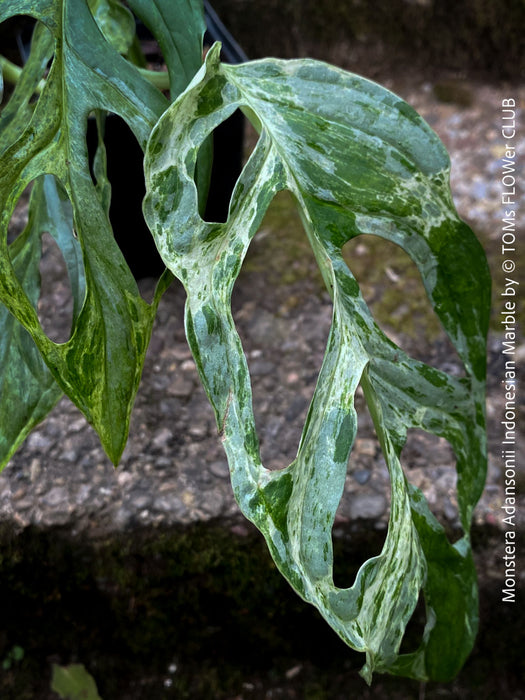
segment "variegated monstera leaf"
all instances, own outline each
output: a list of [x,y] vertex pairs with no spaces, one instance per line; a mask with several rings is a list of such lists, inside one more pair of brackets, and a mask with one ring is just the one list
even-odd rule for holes
[[[486,462],[484,415],[485,342],[488,318],[490,285],[484,253],[469,227],[458,218],[449,190],[449,159],[439,139],[411,107],[386,89],[359,77],[316,61],[263,60],[236,66],[221,65],[216,45],[189,87],[162,116],[149,139],[145,160],[147,191],[144,213],[166,266],[182,281],[187,293],[185,320],[188,339],[204,386],[215,411],[217,423],[229,461],[234,494],[244,514],[263,532],[277,566],[300,596],[314,605],[348,645],[367,654],[363,674],[368,681],[375,669],[425,679],[450,679],[456,674],[471,649],[477,628],[477,587],[469,539],[470,516],[484,485]],[[333,320],[323,363],[295,459],[286,469],[271,472],[261,462],[253,414],[249,371],[231,313],[230,296],[248,247],[274,195],[283,188],[293,192],[305,230],[333,301]],[[419,269],[429,300],[464,364],[464,376],[457,378],[412,359],[386,337],[377,326],[340,251],[346,242],[362,233],[380,236],[402,247]],[[341,496],[357,425],[354,396],[361,385],[391,477],[391,511],[387,537],[380,554],[363,563],[351,588],[336,588],[333,579],[332,525]],[[208,223],[199,216],[195,171],[197,153],[208,134],[237,108],[243,109],[261,135],[235,187],[226,223]],[[457,494],[463,537],[452,544],[430,510],[421,492],[409,483],[400,463],[401,451],[410,428],[419,428],[449,440],[457,459]],[[398,654],[403,634],[422,589],[426,606],[426,625],[420,647],[411,653]]]

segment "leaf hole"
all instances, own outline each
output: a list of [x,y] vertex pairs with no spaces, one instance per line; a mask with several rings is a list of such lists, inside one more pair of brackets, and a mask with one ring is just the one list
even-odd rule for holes
[[251,377],[255,418],[263,463],[267,468],[278,469],[289,465],[295,458],[305,419],[316,384],[324,353],[331,322],[332,306],[327,293],[323,294],[321,277],[290,193],[281,192],[273,200],[249,249],[232,296],[232,305],[235,322],[242,338]]
[[[91,176],[104,205],[110,193],[109,217],[116,241],[130,269],[136,280],[160,276],[164,269],[164,264],[158,252],[152,235],[145,222],[142,211],[142,203],[145,193],[145,184],[143,166],[143,152],[133,133],[124,120],[115,114],[107,114],[103,129],[104,149],[99,144],[97,121],[93,115],[88,120],[86,135]],[[106,161],[105,173],[103,163],[104,157]]]
[[400,654],[411,653],[417,650],[421,643],[426,625],[426,608],[423,591],[421,590],[413,613],[406,626],[399,652]]
[[[2,49],[2,56],[8,60],[14,65],[21,69],[27,63],[31,50],[31,45],[37,20],[29,15],[22,14],[9,17],[2,21],[0,28],[0,42]],[[4,80],[4,86],[2,98],[0,102],[0,108],[6,106],[10,99],[15,89],[15,83],[8,80]],[[33,104],[37,102],[39,95],[37,91],[31,95],[27,94],[26,99],[28,104]],[[48,64],[48,69],[52,62],[53,58],[51,58]],[[43,25],[40,25],[40,29],[43,29]]]
[[446,439],[420,429],[409,429],[407,433],[407,439],[401,454],[401,463],[408,479],[411,483],[422,491],[433,514],[449,535],[459,529],[457,487],[456,457],[451,445]]
[[[43,331],[53,342],[65,343],[71,336],[74,315],[79,313],[84,300],[85,279],[81,251],[73,229],[71,204],[64,189],[56,178],[50,175],[42,175],[26,187],[19,198],[9,225],[8,240],[10,244],[9,251],[14,270],[29,299],[35,308]],[[65,256],[69,262],[69,273]]]
[[7,235],[7,241],[8,245],[14,241],[26,227],[28,220],[28,208],[30,196],[32,188],[32,183],[30,183],[23,191],[18,199],[9,223]]
[[362,234],[348,242],[342,248],[343,258],[358,282],[363,296],[371,311],[377,324],[388,337],[412,357],[429,365],[457,376],[464,376],[463,364],[434,311],[426,293],[418,268],[407,253],[399,246],[378,236]]
[[51,340],[57,343],[67,342],[71,336],[73,321],[73,297],[66,266],[64,258],[57,243],[49,233],[45,232],[41,236],[42,254],[39,265],[41,280],[40,296],[37,307],[38,317],[44,332]]
[[361,387],[357,388],[354,403],[358,419],[358,427],[355,441],[349,457],[343,495],[336,512],[332,532],[332,539],[334,551],[334,565],[333,576],[335,585],[344,589],[352,585],[359,567],[345,557],[338,556],[338,552],[345,550],[348,545],[344,543],[357,538],[366,540],[367,550],[359,560],[359,566],[364,559],[380,554],[386,538],[390,508],[390,477]]
[[233,191],[243,166],[245,158],[244,150],[246,121],[241,111],[237,109],[232,115],[218,125],[212,133],[212,165],[209,178],[208,189],[204,215],[205,221],[224,223],[228,217],[230,203]]

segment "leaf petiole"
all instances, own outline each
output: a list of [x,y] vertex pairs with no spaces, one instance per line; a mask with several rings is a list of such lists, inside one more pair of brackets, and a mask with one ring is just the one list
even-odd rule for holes
[[[14,85],[16,85],[20,79],[23,69],[3,56],[0,56],[0,67],[4,81]],[[40,95],[45,85],[45,80],[40,80],[35,88],[35,92]]]

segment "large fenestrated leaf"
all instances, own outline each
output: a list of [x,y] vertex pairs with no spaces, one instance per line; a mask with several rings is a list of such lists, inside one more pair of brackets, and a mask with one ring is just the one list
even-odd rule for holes
[[[59,387],[75,402],[96,429],[111,460],[117,463],[127,438],[130,412],[138,385],[158,300],[167,278],[163,279],[152,306],[145,303],[114,239],[107,213],[107,184],[101,151],[96,166],[96,184],[90,174],[85,136],[89,115],[113,112],[126,120],[143,148],[154,124],[168,104],[167,98],[118,53],[122,41],[111,41],[121,24],[103,23],[104,36],[84,0],[15,0],[0,7],[0,21],[16,14],[27,14],[39,21],[31,54],[13,98],[14,102],[6,106],[0,133],[0,300],[32,338]],[[85,278],[85,288],[75,316],[71,339],[62,345],[52,342],[43,332],[33,304],[25,289],[36,289],[37,280],[22,279],[13,266],[7,247],[7,228],[15,206],[24,188],[45,174],[52,175],[71,203],[75,229],[82,253],[82,264],[70,269],[72,290],[77,292]],[[201,2],[187,3],[186,14],[177,17],[185,22],[184,31],[193,38],[190,47],[183,46],[175,61],[173,50],[167,62],[173,84],[182,89],[201,64],[203,23]],[[137,12],[150,16],[153,6],[157,11],[149,26],[163,37],[177,30],[170,0],[157,0],[145,7],[137,0]],[[47,79],[36,104],[34,94],[52,56]],[[37,275],[37,264],[27,271]],[[2,415],[2,422],[9,422],[9,414]],[[124,12],[125,23],[130,16]]]
[[[235,66],[220,65],[217,46],[209,54],[205,65],[182,96],[167,110],[151,134],[146,153],[146,217],[166,265],[183,283],[187,292],[186,331],[202,381],[212,404],[229,462],[234,493],[243,512],[263,532],[277,566],[301,596],[315,605],[347,644],[367,654],[363,675],[369,680],[374,669],[421,678],[450,679],[457,673],[473,644],[477,626],[476,579],[469,542],[470,517],[484,483],[486,464],[484,421],[485,340],[488,320],[490,284],[484,252],[468,227],[458,219],[448,187],[449,159],[438,138],[412,108],[392,93],[371,82],[319,62],[266,60]],[[333,320],[325,355],[295,461],[282,471],[268,471],[261,462],[253,414],[249,371],[229,307],[232,289],[248,247],[275,192],[285,188],[294,193],[311,245],[333,299]],[[420,270],[431,304],[464,362],[465,376],[457,379],[409,357],[386,337],[377,326],[340,251],[345,242],[362,233],[379,235],[403,247]],[[361,383],[391,477],[391,512],[387,537],[381,554],[363,563],[351,588],[342,589],[333,585],[331,532],[357,427],[354,394]],[[260,138],[234,189],[228,219],[224,224],[204,222],[198,213],[194,171],[198,149],[208,134],[240,106],[260,129]],[[465,535],[452,546],[418,490],[408,484],[399,459],[409,428],[421,428],[449,440],[457,457],[459,512]],[[398,655],[404,629],[414,610],[421,588],[426,601],[427,624],[420,648],[411,654]]]

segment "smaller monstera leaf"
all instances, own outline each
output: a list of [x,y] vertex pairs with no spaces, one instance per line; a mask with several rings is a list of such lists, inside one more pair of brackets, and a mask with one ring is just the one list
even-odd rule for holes
[[[110,459],[117,464],[127,439],[130,413],[137,390],[158,301],[170,275],[163,277],[151,306],[144,301],[115,240],[108,216],[111,189],[106,174],[104,144],[100,141],[91,172],[86,143],[87,120],[96,116],[100,134],[105,113],[115,113],[127,123],[143,148],[155,123],[168,105],[168,99],[121,55],[133,42],[134,22],[130,13],[118,0],[46,0],[38,4],[30,0],[18,0],[0,6],[0,22],[15,14],[26,14],[37,20],[30,56],[11,98],[0,119],[0,295],[5,321],[13,330],[0,338],[0,353],[16,364],[12,339],[14,332],[20,352],[35,356],[44,398],[35,410],[33,393],[19,392],[20,417],[6,411],[0,419],[0,433],[5,439],[1,456],[10,455],[30,428],[38,422],[57,398],[56,385],[72,399],[95,428]],[[75,308],[70,340],[61,344],[53,342],[43,331],[35,307],[39,287],[38,272],[39,238],[44,229],[56,239],[67,263]],[[202,37],[204,29],[202,3],[196,0],[185,4],[178,14],[192,40],[176,54],[173,46],[167,65],[174,85],[181,89],[202,63]],[[45,221],[38,220],[9,252],[7,230],[14,209],[25,187],[33,185],[32,203],[37,210],[49,212]],[[170,0],[159,0],[146,4],[137,0],[129,4],[147,19],[151,30],[162,38],[179,30]],[[2,399],[13,402],[24,373],[33,366],[32,362],[22,370],[10,368]],[[60,216],[53,221],[52,212],[58,213],[57,192],[70,209],[67,238],[60,234],[65,230]],[[39,353],[50,374],[44,367],[34,353]],[[47,186],[37,184],[46,178]]]
[[[312,60],[288,61],[269,59],[234,66],[220,65],[217,45],[208,53],[206,64],[178,100],[164,113],[148,141],[145,164],[147,187],[144,213],[166,266],[182,281],[187,292],[186,331],[203,384],[211,401],[228,458],[235,496],[244,514],[263,532],[276,564],[297,592],[316,607],[338,634],[352,647],[367,654],[363,675],[368,681],[375,669],[423,679],[449,679],[455,675],[471,650],[477,627],[476,579],[468,536],[472,510],[483,488],[486,465],[484,417],[485,342],[491,288],[485,256],[473,233],[458,217],[449,194],[449,159],[438,138],[410,106],[384,88],[336,68]],[[262,466],[254,420],[248,365],[232,318],[230,299],[245,253],[275,193],[288,188],[297,201],[307,235],[333,300],[333,320],[323,363],[295,459],[286,469],[271,471]],[[410,358],[379,330],[341,253],[343,244],[362,233],[378,235],[403,247],[420,271],[428,297],[464,364],[465,376],[459,379]],[[333,581],[332,525],[342,493],[357,426],[354,395],[361,384],[391,476],[391,509],[388,533],[381,553],[363,563],[351,588],[338,588]],[[238,108],[244,109],[261,135],[234,189],[226,223],[205,222],[200,216],[194,175],[198,149],[215,127]],[[408,483],[399,458],[410,428],[420,428],[449,440],[457,456],[459,512],[465,536],[452,545],[418,490]],[[422,589],[426,604],[427,622],[420,648],[410,654],[399,654],[400,642]]]

